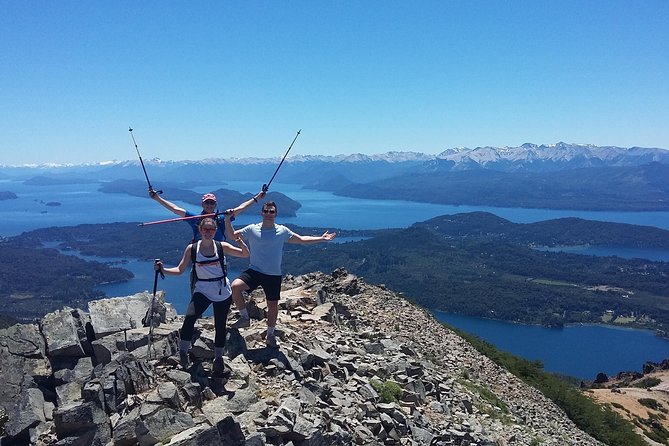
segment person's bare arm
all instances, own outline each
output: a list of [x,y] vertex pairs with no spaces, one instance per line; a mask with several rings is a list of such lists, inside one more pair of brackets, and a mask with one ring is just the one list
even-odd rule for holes
[[288,240],[289,243],[296,244],[312,244],[329,241],[336,237],[336,233],[331,233],[326,231],[320,236],[304,236],[294,233]]
[[234,216],[236,216],[244,211],[251,206],[256,203],[265,196],[266,192],[261,190],[260,192],[250,199],[240,204],[236,207],[225,211],[226,213],[230,213]]
[[232,214],[227,211],[224,213],[225,233],[227,240],[235,240],[241,237],[240,236],[241,230],[235,230],[233,226],[231,220]]
[[230,244],[226,242],[222,243],[224,250],[225,254],[234,256],[239,257],[249,257],[250,253],[248,247],[240,236],[235,240],[239,247]]
[[162,261],[156,261],[154,265],[154,269],[168,275],[178,275],[182,274],[191,263],[191,251],[193,244],[187,246],[180,262],[176,267],[165,268]]
[[181,217],[185,217],[186,210],[178,206],[171,202],[166,200],[160,195],[153,190],[149,190],[149,196],[160,204],[167,209]]

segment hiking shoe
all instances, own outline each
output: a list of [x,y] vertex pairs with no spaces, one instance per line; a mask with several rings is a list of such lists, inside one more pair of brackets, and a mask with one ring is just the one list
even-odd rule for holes
[[189,356],[188,352],[181,352],[180,350],[179,355],[179,364],[185,369],[189,368],[190,363]]
[[250,326],[250,317],[240,317],[240,319],[235,322],[235,323],[231,325],[231,328],[237,329],[241,328],[245,328]]
[[223,376],[224,372],[224,361],[223,357],[218,357],[220,358],[215,358],[213,362],[212,373],[213,376]]
[[266,344],[268,347],[277,348],[278,346],[275,333],[269,334],[271,333],[267,333],[266,338]]

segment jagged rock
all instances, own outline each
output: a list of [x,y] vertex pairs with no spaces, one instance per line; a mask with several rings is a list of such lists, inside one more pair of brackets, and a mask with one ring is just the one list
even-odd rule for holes
[[189,404],[194,407],[199,408],[201,407],[203,402],[202,389],[200,385],[201,384],[189,382],[184,384],[181,388],[186,396],[186,399]]
[[30,376],[36,384],[47,384],[52,374],[51,365],[46,356],[46,348],[44,340],[36,324],[18,324],[0,331],[0,370],[2,374],[3,384],[0,388],[0,406],[7,410],[14,402],[16,397],[20,394],[25,376]]
[[74,402],[58,408],[54,411],[54,421],[56,433],[59,438],[76,437],[85,436],[91,438],[91,444],[98,444],[105,445],[111,438],[111,431],[110,420],[104,411],[96,404],[92,402]]
[[167,382],[159,385],[157,391],[158,389],[158,394],[165,404],[173,408],[178,409],[181,407],[181,401],[178,390],[175,384],[171,382]]
[[19,394],[14,402],[7,410],[8,420],[5,429],[8,435],[14,437],[24,437],[28,435],[28,430],[36,426],[40,423],[46,422],[46,417],[44,411],[44,407],[45,401],[42,392],[36,388],[28,388]]
[[86,334],[85,325],[87,322],[87,318],[81,310],[68,308],[45,315],[40,324],[42,333],[46,341],[47,352],[50,357],[66,356],[83,357],[90,354],[91,350],[91,346]]
[[202,425],[198,425],[175,435],[168,444],[172,446],[227,446],[228,443],[224,443],[216,426]]
[[93,366],[92,357],[85,357],[81,358],[55,358],[50,361],[54,370],[53,375],[56,385],[59,385],[71,382],[78,382],[83,383],[89,380],[92,376],[94,367]]
[[75,381],[66,383],[56,387],[57,402],[58,406],[62,406],[82,399],[82,383]]
[[167,323],[153,329],[152,334],[151,348],[149,351],[149,328],[143,327],[135,329],[130,329],[114,333],[107,333],[107,336],[96,340],[91,343],[96,361],[101,364],[106,364],[110,362],[117,356],[125,352],[132,352],[135,357],[140,358],[159,357],[170,356],[178,351],[179,334],[180,324],[176,323]]
[[136,430],[140,420],[140,412],[139,408],[135,408],[125,416],[120,419],[113,427],[113,436],[114,446],[133,446],[137,443]]
[[239,424],[232,416],[227,416],[216,424],[217,429],[222,443],[227,446],[244,446],[246,442],[245,437]]
[[597,384],[605,383],[609,380],[607,375],[604,373],[601,372],[597,374],[597,375],[594,382]]
[[[153,297],[151,293],[144,292],[130,296],[96,300],[88,303],[91,322],[96,337],[103,337],[112,333],[116,333],[143,327],[142,321],[151,303]],[[171,304],[166,304],[167,311],[164,318],[160,321],[164,323],[176,317],[176,312]],[[164,302],[164,293],[160,290],[155,296],[159,301]]]
[[164,442],[179,433],[194,426],[192,416],[188,413],[176,411],[170,408],[164,408],[145,418],[137,424],[136,433],[140,446],[152,446],[160,442]]

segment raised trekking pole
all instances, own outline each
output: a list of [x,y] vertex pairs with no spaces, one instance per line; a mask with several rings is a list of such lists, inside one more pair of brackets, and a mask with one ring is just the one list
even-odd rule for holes
[[[164,275],[161,270],[155,270],[153,290],[153,294],[149,309],[148,310],[143,322],[146,326],[147,322],[149,325],[149,331],[147,349],[147,356],[150,360],[151,358],[152,338],[154,325],[153,320],[155,308],[156,295],[157,289],[157,283],[159,274],[164,280]],[[160,262],[160,259],[154,259],[154,269],[156,263]]]
[[168,219],[148,222],[140,223],[139,222],[138,226],[148,226],[158,224],[168,223],[173,222],[189,220],[193,219],[214,218],[218,216],[226,213],[222,212],[215,212],[217,213],[203,214],[184,217],[179,217]]
[[267,192],[271,183],[275,177],[286,158],[292,147],[297,138],[300,134],[301,130],[302,129],[298,130],[296,135],[285,154],[279,164],[271,178],[268,183],[262,185],[262,191]]
[[161,194],[164,192],[161,190],[155,191],[152,186],[149,179],[143,160],[138,149],[138,146],[134,137],[133,130],[130,126],[129,131],[131,135],[133,143],[137,152],[146,180],[148,185],[149,191],[159,194]]

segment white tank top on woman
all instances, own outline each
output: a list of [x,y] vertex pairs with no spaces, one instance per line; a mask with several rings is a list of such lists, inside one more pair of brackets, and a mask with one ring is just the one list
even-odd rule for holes
[[[211,257],[206,257],[200,253],[200,247],[201,241],[196,242],[196,258],[195,271],[198,279],[211,279],[223,277],[223,273],[219,259],[224,253],[219,253],[215,242],[214,245],[215,255]],[[204,294],[211,302],[219,302],[230,298],[231,294],[230,282],[227,277],[223,280],[214,281],[196,280],[193,292],[198,292]],[[208,262],[203,264],[199,262]]]

